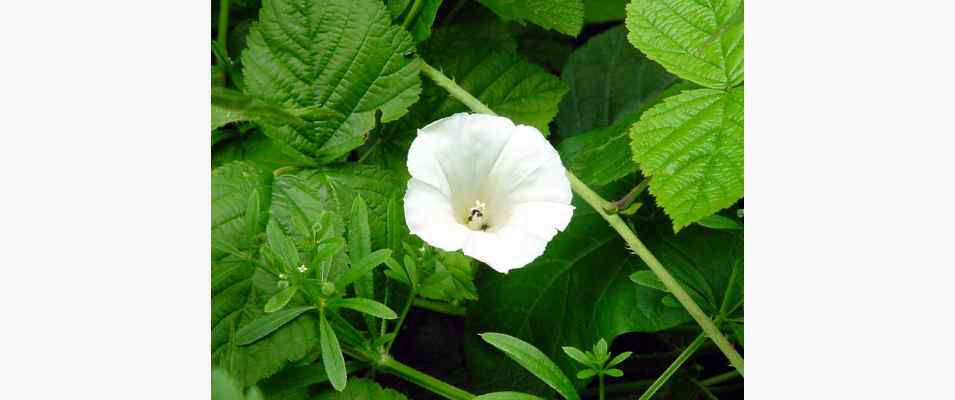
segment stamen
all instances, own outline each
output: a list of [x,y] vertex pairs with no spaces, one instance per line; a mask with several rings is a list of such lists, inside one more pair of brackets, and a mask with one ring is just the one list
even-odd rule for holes
[[484,231],[488,228],[487,219],[487,212],[486,205],[487,204],[475,199],[475,206],[470,209],[467,218],[466,216],[467,226],[473,230],[480,230]]

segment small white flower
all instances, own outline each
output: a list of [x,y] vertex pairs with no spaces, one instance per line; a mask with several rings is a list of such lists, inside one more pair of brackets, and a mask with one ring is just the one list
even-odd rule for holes
[[308,269],[303,263],[301,266],[296,269],[301,273],[304,273],[308,271]]
[[557,152],[536,128],[515,124],[507,118],[487,115],[460,113],[434,122],[419,130],[408,154],[408,167],[411,177],[404,200],[406,221],[411,232],[433,246],[448,251],[462,250],[465,254],[486,263],[497,271],[503,272],[524,266],[542,254],[548,242],[569,223],[573,212],[570,183]]

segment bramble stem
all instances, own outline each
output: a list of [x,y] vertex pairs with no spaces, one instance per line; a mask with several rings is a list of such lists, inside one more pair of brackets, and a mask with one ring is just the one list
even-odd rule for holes
[[571,172],[567,170],[567,175],[571,183],[572,189],[576,193],[595,209],[622,237],[627,243],[632,251],[642,259],[664,285],[677,299],[728,359],[733,366],[742,374],[744,366],[742,357],[719,330],[712,321],[700,308],[679,283],[666,269],[630,229],[619,215],[606,213],[604,206],[607,202],[584,183]]
[[[742,356],[737,352],[726,338],[717,328],[711,319],[706,315],[678,282],[656,258],[627,225],[619,215],[606,213],[607,207],[610,203],[597,194],[571,172],[567,170],[567,175],[574,192],[592,206],[625,241],[633,252],[643,260],[665,286],[669,292],[673,294],[706,334],[724,354],[737,371],[742,375],[744,366]],[[442,73],[421,60],[423,72],[451,95],[476,112],[481,113],[496,115],[493,111]]]
[[454,316],[466,316],[466,309],[462,307],[442,302],[433,301],[416,297],[413,302],[414,306],[443,314]]
[[428,64],[423,60],[421,60],[421,66],[422,72],[435,82],[439,86],[443,88],[447,91],[455,98],[474,111],[483,114],[496,115],[493,111],[476,98],[445,75]]
[[378,365],[383,372],[390,373],[424,388],[447,399],[454,400],[470,400],[475,398],[476,396],[472,394],[419,371],[395,360],[389,356],[384,356],[378,361]]
[[640,397],[639,400],[649,400],[687,360],[704,344],[707,339],[705,333],[700,333],[694,340],[667,368]]
[[418,13],[423,5],[423,0],[415,0],[411,7],[408,13],[405,17],[402,23],[402,27],[407,30],[414,18]]

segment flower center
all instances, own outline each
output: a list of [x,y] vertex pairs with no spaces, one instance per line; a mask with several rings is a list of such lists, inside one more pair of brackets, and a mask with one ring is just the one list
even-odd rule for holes
[[468,215],[466,217],[466,224],[470,229],[483,231],[489,228],[488,223],[487,204],[475,199],[475,206],[469,209]]

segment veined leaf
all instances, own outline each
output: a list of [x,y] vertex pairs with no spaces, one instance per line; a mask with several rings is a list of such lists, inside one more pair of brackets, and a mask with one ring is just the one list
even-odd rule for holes
[[237,333],[236,341],[239,346],[248,345],[276,330],[305,312],[316,309],[314,306],[301,306],[282,310],[257,318],[244,326]]
[[658,62],[671,72],[683,78],[709,88],[726,89],[736,86],[743,81],[743,0],[728,0],[719,2],[682,0],[632,0],[627,9],[627,22],[630,41],[650,58]]
[[335,390],[340,391],[344,390],[346,385],[347,375],[344,359],[339,342],[335,333],[331,326],[326,319],[324,312],[320,316],[320,328],[321,356],[324,367],[331,384]]
[[403,394],[392,389],[383,388],[372,380],[360,378],[353,378],[348,380],[346,389],[341,392],[333,392],[329,391],[318,395],[313,400],[408,400]]
[[392,24],[390,14],[380,0],[265,0],[259,20],[248,35],[248,49],[241,55],[247,92],[271,104],[294,108],[319,107],[339,113],[339,117],[310,119],[302,126],[265,125],[266,134],[290,146],[300,153],[327,164],[363,143],[365,133],[375,126],[375,112],[380,109],[382,122],[397,120],[417,100],[420,89],[419,64],[416,58],[404,56],[413,49],[413,39],[408,32]]
[[[272,179],[271,175],[250,163],[244,162],[234,162],[215,169],[212,173],[212,230],[211,234],[213,242],[220,242],[239,250],[247,250],[251,244],[250,232],[259,233],[264,227],[264,223],[254,227],[248,226],[247,213],[252,192],[256,190],[265,201],[260,201],[259,210],[263,215],[268,208],[269,203],[267,199],[270,192]],[[227,254],[213,246],[212,259],[220,259]]]
[[573,384],[553,362],[543,353],[532,345],[517,338],[508,335],[497,333],[485,333],[480,335],[484,340],[505,353],[512,359],[532,373],[558,392],[567,400],[578,400],[579,396],[576,391]]
[[[265,171],[272,171],[282,166],[295,165],[308,165],[313,162],[298,153],[293,149],[283,143],[275,141],[264,135],[256,129],[230,137],[219,142],[213,147],[212,162],[213,167],[217,168],[233,161],[246,161]],[[263,195],[263,200],[269,197]]]
[[555,30],[571,36],[578,36],[583,23],[584,7],[581,0],[478,0],[505,20],[513,20],[522,24],[526,20],[545,28]]
[[351,309],[365,314],[384,319],[393,319],[397,318],[397,314],[387,306],[383,304],[373,300],[362,298],[351,298],[347,299],[338,299],[329,303],[330,306],[335,307],[339,307]]
[[690,90],[666,99],[643,114],[639,122],[633,126],[630,132],[634,157],[646,177],[652,177],[649,189],[658,203],[672,219],[675,233],[686,226],[733,204],[743,195],[743,86],[727,92],[709,89]]
[[586,24],[607,22],[612,21],[619,21],[624,19],[626,14],[625,10],[628,0],[583,0],[584,6],[584,21]]
[[237,111],[226,109],[212,104],[211,109],[211,130],[224,126],[230,123],[251,120],[248,116],[243,115]]

